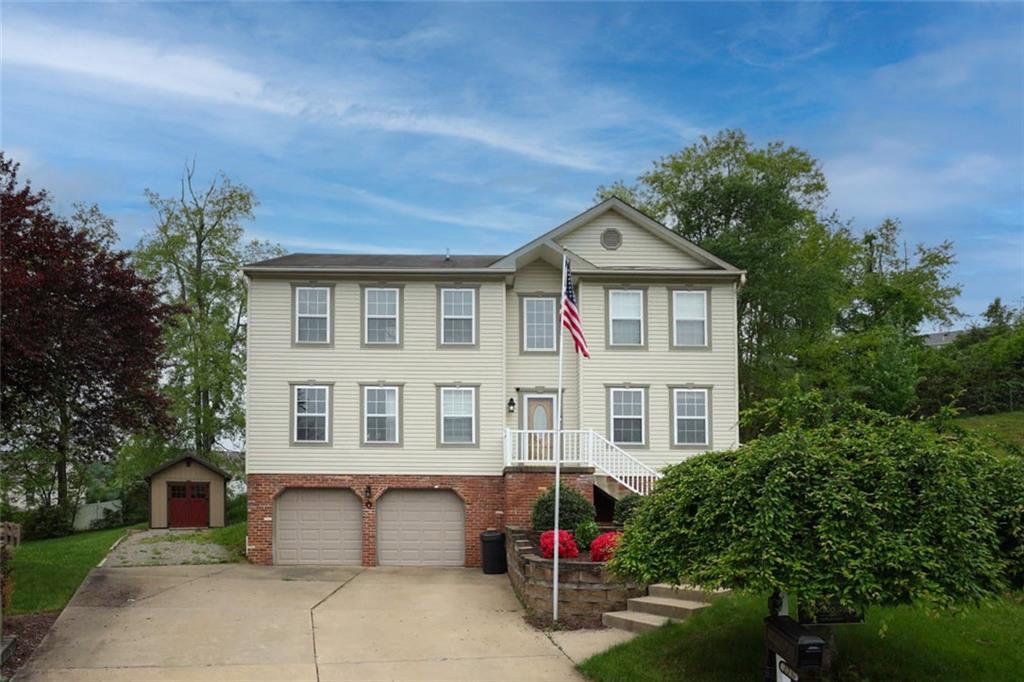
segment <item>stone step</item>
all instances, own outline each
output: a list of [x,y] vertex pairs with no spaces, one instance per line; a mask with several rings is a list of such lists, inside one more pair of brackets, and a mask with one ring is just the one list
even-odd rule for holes
[[649,614],[666,617],[675,620],[681,620],[686,618],[696,611],[710,605],[706,602],[653,596],[645,596],[647,597],[631,598],[627,600],[627,607],[629,611]]
[[602,622],[605,626],[637,633],[646,632],[658,628],[670,620],[665,617],[652,614],[633,611],[619,611],[615,612],[607,612],[602,615]]
[[653,584],[648,587],[648,595],[654,597],[689,600],[690,601],[713,601],[713,600],[729,594],[729,590],[720,589],[716,590],[704,590],[697,587],[686,585],[675,586],[668,584]]

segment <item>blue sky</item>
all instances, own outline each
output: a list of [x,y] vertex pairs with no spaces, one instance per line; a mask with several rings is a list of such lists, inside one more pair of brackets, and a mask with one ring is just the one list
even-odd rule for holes
[[862,229],[888,216],[901,218],[910,242],[954,240],[959,259],[954,278],[965,286],[959,305],[969,314],[978,314],[994,296],[1021,302],[1024,292],[1024,4],[693,4],[687,5],[303,4],[5,4],[3,11],[2,145],[36,184],[50,189],[61,208],[79,200],[94,201],[116,219],[126,247],[153,224],[142,190],[173,193],[185,159],[196,156],[201,176],[220,170],[254,188],[261,202],[250,234],[279,242],[291,251],[506,252],[591,205],[597,185],[633,178],[658,159],[726,126],[743,128],[758,143],[779,139],[806,149],[822,161],[831,186],[830,207]]

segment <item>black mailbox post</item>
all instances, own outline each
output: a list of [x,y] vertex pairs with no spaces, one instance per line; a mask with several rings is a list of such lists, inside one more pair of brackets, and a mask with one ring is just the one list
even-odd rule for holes
[[[774,615],[765,618],[767,659],[765,682],[775,682],[779,679],[786,679],[804,681],[820,679],[825,653],[825,641],[820,637],[812,633],[792,618],[782,615]],[[778,678],[780,671],[786,678]]]

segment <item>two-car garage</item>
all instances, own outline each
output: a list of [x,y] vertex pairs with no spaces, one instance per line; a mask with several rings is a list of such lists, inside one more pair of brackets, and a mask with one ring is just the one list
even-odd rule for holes
[[[450,490],[430,489],[393,489],[384,493],[376,502],[377,533],[377,564],[384,566],[463,566],[465,561],[465,509],[462,500]],[[284,491],[277,499],[274,517],[274,562],[280,564],[357,565],[362,563],[363,539],[363,509],[359,498],[349,489],[293,488]]]

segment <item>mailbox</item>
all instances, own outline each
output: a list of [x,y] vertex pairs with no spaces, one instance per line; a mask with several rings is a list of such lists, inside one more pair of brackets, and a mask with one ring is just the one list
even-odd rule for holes
[[822,670],[826,642],[822,638],[811,633],[790,616],[775,615],[765,618],[766,632],[766,643],[769,650],[777,654],[799,672],[808,672]]

